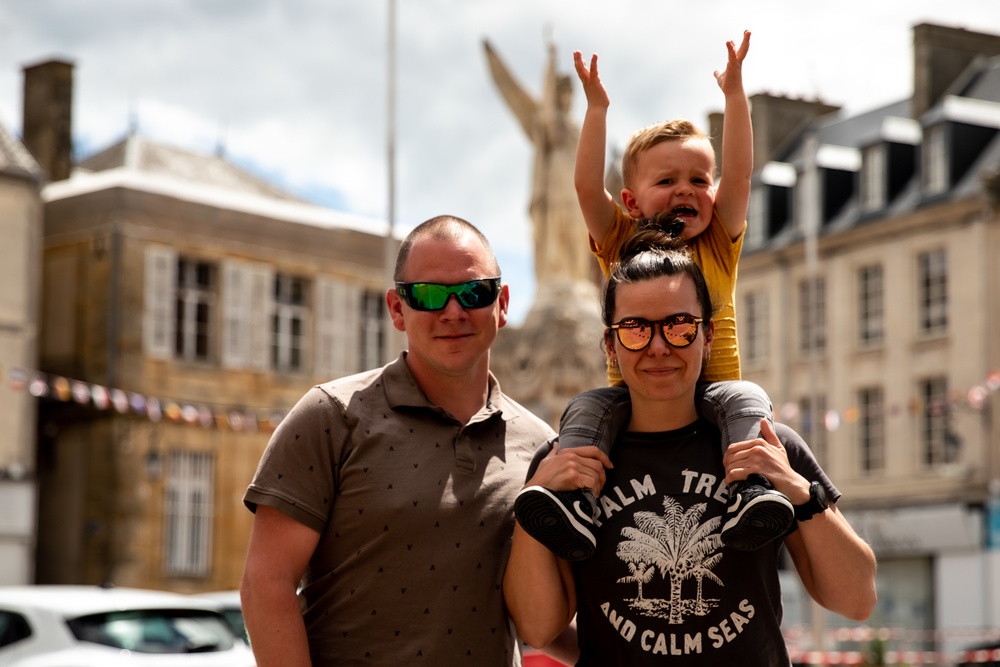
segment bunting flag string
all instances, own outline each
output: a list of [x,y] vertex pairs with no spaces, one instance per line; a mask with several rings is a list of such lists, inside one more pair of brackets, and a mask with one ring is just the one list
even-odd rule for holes
[[[146,418],[153,422],[163,421],[249,433],[274,430],[286,415],[282,410],[222,405],[152,396],[34,370],[15,366],[6,369],[6,386],[13,391],[26,391],[35,398],[89,406],[99,411],[114,411],[122,415],[131,414]],[[0,372],[0,382],[5,374]]]
[[[904,408],[912,415],[923,414],[926,408],[933,415],[942,414],[946,411],[967,406],[977,413],[985,408],[990,394],[1000,390],[1000,370],[993,370],[986,375],[982,382],[971,387],[964,391],[953,390],[944,398],[927,406],[919,398],[913,397]],[[832,432],[837,431],[843,424],[853,424],[863,417],[864,407],[850,406],[842,409],[829,409],[822,412],[821,421],[825,430]],[[780,406],[777,413],[780,420],[790,422],[800,417],[801,409],[799,403],[789,402]],[[904,407],[897,403],[884,408],[883,416],[894,417],[903,412]]]
[[[204,428],[226,428],[233,431],[255,432],[259,430],[274,430],[284,417],[283,411],[211,404],[150,396],[15,366],[6,370],[6,384],[11,391],[26,391],[36,398],[89,405],[100,411],[113,410],[122,415],[131,413],[157,423],[163,420],[200,426]],[[953,390],[945,399],[928,407],[933,412],[967,406],[975,411],[983,411],[990,395],[1000,389],[1000,370],[993,370],[987,374],[981,382],[963,391]],[[853,424],[863,417],[862,408],[851,406],[841,409],[829,409],[822,412],[821,422],[826,431],[835,432],[844,424]],[[905,408],[911,415],[923,414],[925,407],[921,400],[914,398],[904,407],[896,403],[885,408],[884,416],[898,416]],[[788,402],[779,407],[777,412],[779,420],[793,422],[802,416],[798,403]]]

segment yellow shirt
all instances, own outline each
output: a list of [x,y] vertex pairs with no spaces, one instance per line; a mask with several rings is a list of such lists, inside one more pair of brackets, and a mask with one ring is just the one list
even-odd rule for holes
[[[705,231],[688,241],[688,247],[694,260],[702,270],[713,300],[714,312],[715,336],[709,361],[703,370],[701,379],[705,381],[738,380],[741,376],[735,317],[735,290],[738,260],[741,252],[745,229],[735,241],[730,238],[725,226],[719,218],[717,212],[713,211],[713,217]],[[600,245],[590,236],[591,251],[596,255],[605,277],[609,274],[609,265],[618,259],[620,249],[635,227],[635,221],[616,205],[616,215],[610,230]],[[611,366],[609,360],[608,367],[609,385],[621,385],[623,381],[618,369]]]

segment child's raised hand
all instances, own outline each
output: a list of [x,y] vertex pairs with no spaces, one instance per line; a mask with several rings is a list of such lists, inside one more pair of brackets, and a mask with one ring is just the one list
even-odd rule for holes
[[587,101],[589,107],[608,107],[610,103],[608,95],[599,77],[597,63],[598,58],[596,54],[592,55],[590,66],[586,64],[580,51],[574,51],[574,66],[582,84]]
[[742,93],[743,89],[742,76],[742,64],[748,52],[751,32],[746,29],[743,36],[743,40],[737,52],[733,41],[727,41],[728,59],[726,71],[715,70],[714,75],[722,92],[727,95],[731,93]]

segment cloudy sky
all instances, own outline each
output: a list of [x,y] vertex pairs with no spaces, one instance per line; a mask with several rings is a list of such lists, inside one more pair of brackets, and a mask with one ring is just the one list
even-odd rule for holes
[[[912,89],[912,26],[924,21],[1000,34],[998,0],[841,0],[835,3],[805,3],[798,0],[705,0],[699,4],[644,0],[397,0],[396,228],[402,232],[440,212],[462,216],[481,227],[494,244],[512,291],[514,323],[520,322],[534,295],[528,204],[532,147],[491,82],[481,44],[488,38],[517,78],[532,95],[539,95],[548,39],[555,41],[564,73],[572,73],[572,51],[597,52],[610,97],[609,144],[620,149],[634,128],[666,118],[687,117],[704,126],[708,112],[722,109],[722,98],[711,72],[725,64],[725,40],[739,40],[744,27],[754,33],[743,75],[747,91],[818,98],[854,113],[908,97]],[[385,219],[388,210],[387,87],[388,0],[1,0],[0,15],[0,124],[20,133],[22,68],[53,56],[76,63],[74,133],[78,154],[83,157],[122,138],[132,118],[149,139],[209,153],[221,142],[231,159],[299,195],[326,206]],[[585,99],[576,84],[573,116],[582,120]]]

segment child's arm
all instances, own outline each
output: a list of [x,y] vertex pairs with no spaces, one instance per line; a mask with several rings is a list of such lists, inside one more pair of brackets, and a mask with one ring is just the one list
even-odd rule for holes
[[726,100],[725,105],[721,157],[721,174],[716,199],[716,209],[731,238],[735,240],[743,230],[748,208],[753,167],[753,137],[749,105],[742,81],[742,64],[749,49],[750,31],[745,31],[739,50],[735,50],[734,41],[727,42],[728,62],[724,72],[715,71],[715,76]]
[[581,52],[575,51],[574,62],[587,99],[587,109],[581,128],[575,166],[575,185],[581,210],[590,235],[599,245],[610,230],[615,214],[615,202],[605,185],[606,120],[609,98],[598,75],[596,54],[592,56],[590,67],[584,62]]

